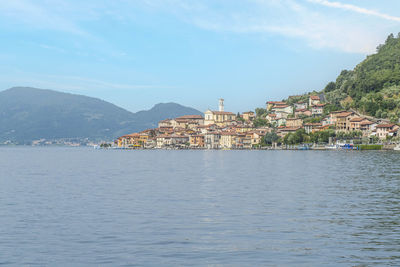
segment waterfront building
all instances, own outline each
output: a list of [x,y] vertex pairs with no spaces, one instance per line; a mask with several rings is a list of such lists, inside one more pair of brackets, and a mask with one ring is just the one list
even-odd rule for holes
[[205,147],[208,149],[219,149],[220,147],[220,142],[221,134],[218,132],[207,132],[205,135]]
[[360,123],[360,130],[362,131],[363,135],[364,136],[368,136],[372,135],[373,131],[376,130],[376,127],[378,124],[369,120],[365,119]]
[[348,132],[351,130],[350,124],[351,125],[350,121],[356,116],[354,113],[355,112],[343,112],[335,114],[336,116],[336,130],[337,132],[341,131]]
[[234,147],[235,147],[235,139],[238,133],[234,132],[224,131],[226,132],[221,132],[220,143],[220,148],[225,149],[230,149]]
[[382,140],[387,138],[389,136],[397,136],[397,133],[399,129],[399,126],[389,123],[391,124],[381,124],[376,126],[376,136],[380,139]]
[[135,148],[141,148],[143,143],[140,142],[141,138],[140,140],[141,135],[138,133],[133,133],[131,134],[125,135],[118,138],[117,141],[117,146],[123,148],[129,148],[127,147]]
[[195,148],[203,148],[205,143],[205,138],[204,134],[194,134],[189,136],[189,141],[190,147]]

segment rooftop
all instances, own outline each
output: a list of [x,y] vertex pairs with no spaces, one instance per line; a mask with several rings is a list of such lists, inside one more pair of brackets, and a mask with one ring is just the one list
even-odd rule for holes
[[378,128],[392,128],[397,125],[393,124],[381,124],[376,126]]

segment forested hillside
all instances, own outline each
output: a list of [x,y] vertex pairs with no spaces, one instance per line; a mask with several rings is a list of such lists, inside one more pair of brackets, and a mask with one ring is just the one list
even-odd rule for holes
[[385,43],[377,47],[377,53],[370,55],[362,62],[356,66],[354,70],[343,70],[337,78],[335,82],[331,82],[325,87],[324,92],[328,101],[338,106],[345,108],[354,108],[366,114],[377,117],[385,118],[389,118],[393,121],[398,121],[400,114],[400,32],[396,38],[393,34],[389,35]]

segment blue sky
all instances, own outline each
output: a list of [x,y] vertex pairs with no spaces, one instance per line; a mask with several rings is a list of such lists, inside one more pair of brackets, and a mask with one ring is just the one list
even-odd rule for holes
[[377,45],[385,40],[388,34],[400,32],[400,1],[396,0],[246,0],[110,0],[0,0],[0,91],[15,86],[29,86],[63,91],[101,98],[132,111],[152,108],[155,103],[172,101],[199,109],[217,108],[218,98],[224,97],[226,110],[235,112],[248,110],[264,106],[265,101],[282,99],[287,96],[313,90],[321,90],[330,81],[335,79],[342,69],[351,69],[369,54],[374,53]]

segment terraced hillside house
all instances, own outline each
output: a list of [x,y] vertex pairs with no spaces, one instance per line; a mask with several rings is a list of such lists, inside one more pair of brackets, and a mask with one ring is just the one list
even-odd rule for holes
[[273,107],[275,107],[277,105],[286,105],[286,102],[278,101],[268,101],[266,104],[266,109],[267,111],[271,111]]
[[319,103],[321,104],[316,104],[311,107],[311,110],[312,116],[321,116],[323,114],[324,110],[325,104]]
[[311,95],[310,97],[309,95],[309,106],[311,107],[313,106],[321,103],[320,97],[315,95]]
[[301,117],[308,117],[312,116],[312,114],[310,110],[306,109],[296,109],[295,112],[295,116],[296,118]]
[[252,111],[247,111],[249,112],[245,112],[242,114],[242,118],[246,121],[250,121],[254,119],[255,117],[255,113]]
[[287,118],[286,121],[286,126],[289,127],[301,127],[303,124],[303,120],[300,118]]
[[294,104],[294,109],[296,110],[307,109],[308,107],[307,102],[303,101],[295,103]]
[[284,117],[287,118],[287,116],[292,114],[293,112],[293,107],[286,104],[278,104],[280,105],[275,105],[271,110],[271,111],[279,116],[278,114],[281,114],[280,117]]

